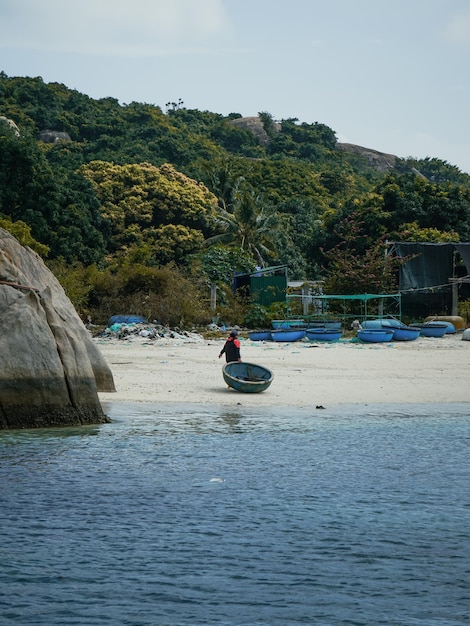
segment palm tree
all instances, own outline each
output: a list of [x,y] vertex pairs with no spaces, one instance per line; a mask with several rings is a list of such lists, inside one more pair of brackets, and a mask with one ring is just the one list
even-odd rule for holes
[[206,175],[208,178],[208,186],[210,190],[218,199],[218,206],[223,209],[230,212],[232,210],[236,195],[244,182],[243,176],[238,175],[233,171],[231,163],[229,159],[223,158],[215,162],[215,164],[208,164],[205,170]]
[[224,206],[219,206],[215,223],[216,227],[222,232],[206,240],[206,245],[211,245],[217,243],[224,243],[229,245],[238,246],[243,250],[250,252],[261,267],[266,267],[265,257],[275,258],[277,256],[273,243],[276,232],[279,228],[278,216],[273,209],[265,205],[259,195],[247,186],[242,186],[235,191],[230,211]]

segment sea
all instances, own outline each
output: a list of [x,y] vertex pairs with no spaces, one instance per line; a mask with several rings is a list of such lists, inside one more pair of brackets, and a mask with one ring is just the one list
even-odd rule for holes
[[104,406],[111,423],[77,428],[7,431],[0,434],[0,626],[266,626],[312,625],[317,626],[457,626],[470,625],[470,406],[462,404],[424,405],[380,405],[297,408],[244,408],[243,403],[228,407],[110,403]]

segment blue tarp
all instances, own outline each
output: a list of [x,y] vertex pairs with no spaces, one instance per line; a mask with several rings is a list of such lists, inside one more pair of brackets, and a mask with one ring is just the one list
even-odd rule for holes
[[108,326],[112,326],[114,324],[121,324],[144,323],[146,322],[146,318],[142,316],[138,315],[114,315],[109,318],[108,322]]

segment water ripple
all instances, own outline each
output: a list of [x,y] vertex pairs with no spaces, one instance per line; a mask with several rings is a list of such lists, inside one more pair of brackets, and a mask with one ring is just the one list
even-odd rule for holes
[[309,624],[330,625],[451,626],[470,625],[469,418],[466,406],[343,407],[334,411],[218,409],[195,407],[162,408],[137,405],[110,405],[111,423],[100,427],[0,433],[0,612],[3,626],[85,626],[282,625]]

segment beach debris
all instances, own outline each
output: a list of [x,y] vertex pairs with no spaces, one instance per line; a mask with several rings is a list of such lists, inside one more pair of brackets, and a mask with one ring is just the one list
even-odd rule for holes
[[111,340],[115,339],[127,341],[139,341],[143,343],[154,342],[166,339],[166,340],[177,341],[180,343],[195,343],[204,341],[203,336],[195,331],[187,331],[176,328],[171,329],[154,321],[155,322],[133,322],[129,323],[119,322],[113,323],[95,336],[101,340]]
[[462,340],[469,341],[470,341],[470,328],[468,328],[464,330],[462,336]]

